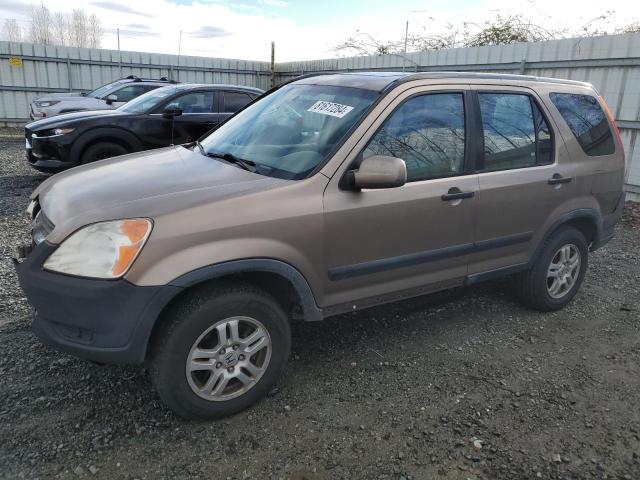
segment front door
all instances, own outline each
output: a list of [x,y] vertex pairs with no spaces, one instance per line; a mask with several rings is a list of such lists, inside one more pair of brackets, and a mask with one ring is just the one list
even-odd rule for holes
[[478,170],[480,189],[477,208],[476,252],[472,256],[469,267],[469,275],[525,264],[530,259],[533,247],[548,228],[548,221],[567,198],[575,183],[565,149],[560,139],[555,139],[550,122],[550,116],[536,95],[529,89],[512,87],[479,86],[471,88],[477,93],[475,104],[479,111],[481,130],[478,134],[482,137],[485,151]]
[[354,150],[354,160],[377,154],[402,158],[407,165],[408,181],[403,187],[375,190],[351,191],[340,188],[340,180],[347,167],[339,169],[326,189],[324,201],[325,215],[327,277],[325,303],[339,310],[348,306],[352,309],[389,300],[389,294],[398,299],[462,283],[467,273],[467,263],[473,244],[475,210],[478,186],[477,175],[470,173],[469,146],[465,115],[468,99],[465,86],[449,89],[421,87],[408,90],[395,98]]
[[[196,140],[220,123],[222,117],[217,108],[216,92],[212,90],[199,90],[185,93],[175,97],[156,109],[155,113],[148,114],[144,126],[144,130],[140,134],[148,149],[191,142]],[[165,118],[162,112],[168,109],[182,109],[182,114],[173,118]]]

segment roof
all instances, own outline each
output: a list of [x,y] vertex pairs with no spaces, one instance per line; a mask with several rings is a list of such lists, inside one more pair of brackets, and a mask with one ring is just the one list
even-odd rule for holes
[[489,73],[463,72],[419,72],[415,73],[409,72],[364,72],[333,72],[309,74],[298,78],[294,83],[305,84],[330,85],[360,88],[377,91],[382,91],[398,84],[414,80],[445,79],[494,80],[502,80],[506,82],[516,81],[521,82],[532,82],[551,83],[582,86],[592,86],[588,83],[570,80],[522,75]]
[[172,88],[177,91],[192,90],[203,88],[214,89],[234,90],[247,92],[261,94],[265,92],[258,88],[252,87],[248,87],[236,85],[220,84],[201,84],[182,83],[178,84],[168,85],[162,88]]

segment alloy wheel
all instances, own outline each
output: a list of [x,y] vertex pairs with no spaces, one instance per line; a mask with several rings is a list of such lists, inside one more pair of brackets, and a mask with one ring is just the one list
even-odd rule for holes
[[559,248],[554,255],[549,266],[547,273],[547,289],[550,296],[555,299],[560,299],[569,293],[575,284],[580,274],[581,262],[581,253],[577,246],[573,244],[566,244]]
[[186,364],[186,376],[192,391],[205,400],[214,401],[226,401],[242,395],[255,386],[267,369],[271,356],[272,344],[268,331],[259,320],[249,317],[238,316],[219,321],[202,333],[194,343],[189,353]]

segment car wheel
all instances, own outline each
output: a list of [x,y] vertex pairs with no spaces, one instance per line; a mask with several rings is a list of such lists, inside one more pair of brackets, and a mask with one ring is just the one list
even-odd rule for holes
[[126,154],[130,152],[126,148],[119,144],[111,142],[100,142],[88,147],[82,155],[80,163],[84,164],[93,162]]
[[545,243],[534,265],[530,270],[519,275],[517,285],[520,297],[524,304],[534,309],[542,311],[551,311],[560,309],[571,301],[582,284],[588,265],[588,245],[584,236],[578,229],[571,227],[564,227],[555,232]]
[[181,416],[190,419],[216,419],[242,411],[264,397],[282,373],[289,355],[291,343],[290,325],[284,311],[271,296],[253,286],[238,285],[217,288],[209,291],[200,290],[189,295],[170,310],[153,342],[150,363],[151,377],[160,397],[168,407]]

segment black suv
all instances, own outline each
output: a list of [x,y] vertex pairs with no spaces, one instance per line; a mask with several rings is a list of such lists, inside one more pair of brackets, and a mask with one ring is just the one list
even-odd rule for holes
[[70,113],[40,120],[27,124],[25,128],[27,161],[37,170],[48,173],[60,171],[76,165],[139,151],[194,141],[262,94],[262,90],[256,88],[225,85],[207,85],[181,84],[158,88],[136,98],[115,110],[86,111]]

